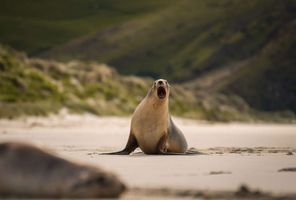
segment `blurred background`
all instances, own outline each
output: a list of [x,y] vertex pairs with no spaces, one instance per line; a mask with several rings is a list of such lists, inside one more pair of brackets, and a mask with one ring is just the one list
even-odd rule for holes
[[34,115],[45,115],[59,112],[62,108],[75,113],[92,113],[98,115],[130,115],[140,101],[146,94],[154,79],[161,78],[167,79],[172,85],[170,104],[172,115],[212,121],[244,121],[295,122],[296,98],[296,0],[254,0],[250,1],[236,0],[166,0],[158,1],[140,0],[136,1],[94,0],[37,0],[0,0],[0,118],[7,118]]

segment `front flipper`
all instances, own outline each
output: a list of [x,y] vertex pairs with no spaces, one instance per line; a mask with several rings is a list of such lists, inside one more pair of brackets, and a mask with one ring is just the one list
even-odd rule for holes
[[103,153],[100,155],[128,155],[135,150],[138,146],[137,140],[136,139],[132,133],[130,133],[127,143],[124,149],[120,151],[117,152]]
[[168,137],[166,133],[159,139],[157,146],[156,147],[156,154],[161,154],[165,152],[167,152],[167,141]]

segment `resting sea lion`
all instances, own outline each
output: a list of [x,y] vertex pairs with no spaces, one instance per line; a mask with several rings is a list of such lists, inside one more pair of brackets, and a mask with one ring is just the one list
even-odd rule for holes
[[165,154],[176,155],[197,153],[199,152],[193,152],[187,151],[187,143],[185,138],[183,134],[179,128],[175,125],[169,113],[169,100],[170,86],[168,82],[164,79],[156,80],[146,96],[140,103],[137,107],[132,117],[131,123],[130,134],[125,148],[121,151],[109,153],[103,153],[105,154],[109,154],[126,155],[132,153],[138,146],[145,154]]
[[16,143],[0,143],[0,197],[45,198],[87,198],[110,197],[118,197],[125,189],[124,185],[115,175],[106,172],[97,167],[80,164],[68,161],[31,145]]

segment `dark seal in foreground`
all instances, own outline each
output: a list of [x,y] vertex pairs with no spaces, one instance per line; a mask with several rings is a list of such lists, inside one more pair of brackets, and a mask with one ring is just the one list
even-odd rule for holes
[[112,198],[118,197],[125,189],[124,184],[114,175],[104,171],[97,167],[85,165],[68,161],[64,159],[51,154],[34,146],[18,143],[0,143],[0,197],[45,198]]
[[131,122],[130,134],[125,148],[121,151],[103,154],[113,154],[122,155],[129,154],[135,150],[138,146],[145,154],[156,154],[177,155],[196,154],[200,153],[196,151],[192,151],[187,149],[187,143],[185,138],[182,132],[174,123],[169,113],[169,98],[170,86],[167,81],[163,79],[158,79],[160,80],[156,80],[146,96],[141,102],[136,109],[133,115]]

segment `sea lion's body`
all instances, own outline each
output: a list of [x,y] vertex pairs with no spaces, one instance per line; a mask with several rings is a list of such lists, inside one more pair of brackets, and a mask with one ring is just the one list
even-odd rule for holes
[[170,87],[166,80],[162,79],[158,79],[154,84],[144,99],[140,103],[136,109],[133,115],[131,122],[131,126],[129,138],[126,146],[123,150],[118,152],[110,153],[108,154],[128,154],[132,152],[135,148],[139,147],[144,153],[149,154],[185,154],[187,150],[187,143],[185,138],[183,134],[179,128],[173,122],[169,113],[169,95]]
[[169,114],[168,107],[168,102],[159,102],[155,101],[155,99],[148,96],[142,101],[136,109],[131,122],[131,132],[135,137],[141,150],[147,154],[155,154],[159,153],[158,146],[161,138],[166,137],[166,142],[164,150],[168,152],[183,153],[187,150],[187,143],[181,131],[176,127],[171,118]]
[[87,198],[110,197],[117,197],[124,191],[125,187],[117,177],[110,173],[104,171],[97,167],[71,162],[47,152],[34,146],[20,143],[0,143],[0,197],[52,198]]

